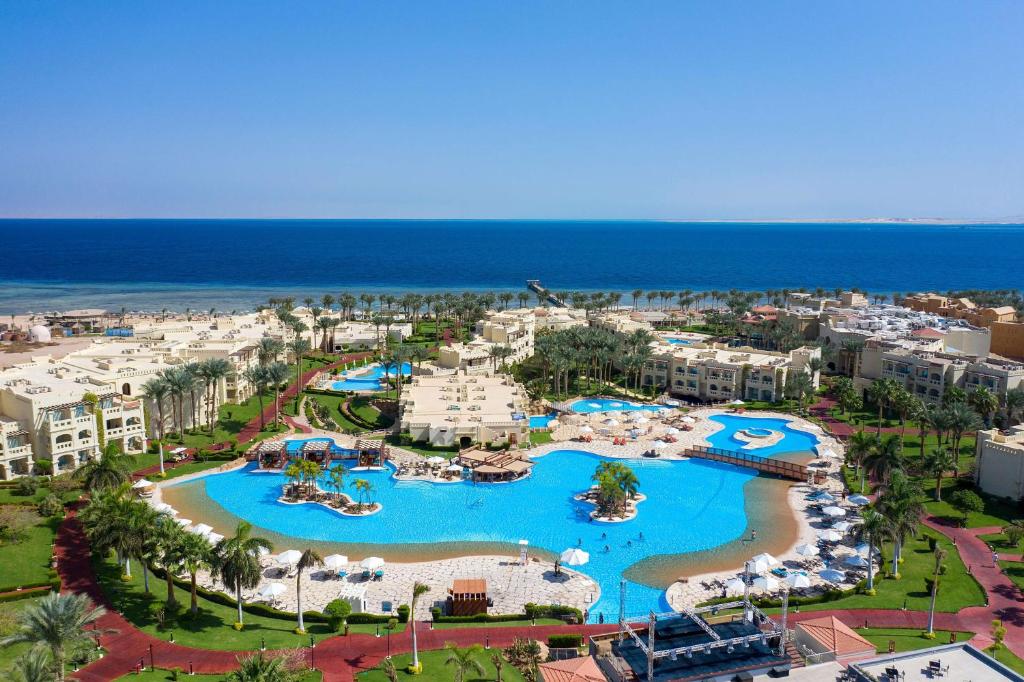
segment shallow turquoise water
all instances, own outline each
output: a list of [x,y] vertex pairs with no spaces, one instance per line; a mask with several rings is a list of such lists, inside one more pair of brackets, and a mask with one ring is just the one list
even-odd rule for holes
[[529,425],[531,429],[547,428],[548,424],[557,417],[557,413],[552,412],[546,415],[534,415],[529,417]]
[[[287,506],[276,501],[285,479],[281,474],[255,473],[251,467],[180,484],[186,486],[205,485],[206,495],[230,513],[283,535],[327,542],[401,544],[485,541],[514,544],[526,538],[532,546],[558,553],[579,543],[592,559],[580,569],[601,584],[602,597],[590,609],[592,620],[601,613],[613,620],[618,610],[618,585],[624,571],[632,564],[652,556],[713,549],[739,537],[747,526],[742,489],[755,473],[751,470],[717,463],[694,461],[622,460],[636,472],[647,501],[640,504],[638,518],[624,523],[606,524],[589,522],[589,506],[571,499],[591,484],[591,475],[602,457],[577,450],[562,450],[539,458],[531,476],[515,483],[494,485],[465,483],[445,484],[394,480],[391,469],[354,473],[348,481],[358,477],[370,480],[374,487],[373,500],[383,505],[382,512],[363,518],[343,517],[315,505]],[[815,436],[787,428],[783,420],[722,416],[727,429],[717,435],[719,442],[737,429],[755,426],[785,431],[785,439],[760,454],[811,449],[816,442]],[[630,582],[627,591],[627,610],[632,614],[664,608],[663,591]]]
[[735,434],[739,431],[747,429],[762,429],[782,432],[785,436],[777,443],[770,446],[751,449],[744,451],[761,456],[770,456],[784,452],[813,452],[819,440],[812,433],[791,428],[788,420],[779,418],[767,418],[733,415],[717,415],[709,417],[710,420],[723,424],[725,428],[706,438],[714,447],[739,451],[747,442],[736,438]]
[[589,413],[615,411],[625,412],[634,411],[656,411],[665,407],[660,405],[650,405],[638,404],[622,400],[601,398],[585,398],[572,403],[571,408],[573,412],[585,414]]
[[[383,367],[379,364],[373,364],[366,367],[348,371],[345,379],[333,382],[331,386],[331,390],[346,391],[378,391],[383,390],[382,382],[385,374]],[[411,363],[403,363],[401,370],[403,376],[409,376],[411,372]],[[390,377],[396,377],[396,369],[392,368],[389,372]]]

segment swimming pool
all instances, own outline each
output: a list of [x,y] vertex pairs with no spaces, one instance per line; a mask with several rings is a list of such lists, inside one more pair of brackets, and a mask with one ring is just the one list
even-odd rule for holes
[[531,429],[540,429],[547,428],[549,423],[558,417],[556,412],[552,412],[546,415],[533,415],[529,417],[529,425]]
[[[283,535],[316,541],[383,545],[476,542],[504,542],[515,555],[519,538],[554,554],[581,542],[591,561],[579,568],[601,586],[601,598],[589,607],[592,620],[616,618],[620,580],[628,567],[650,557],[714,549],[740,537],[747,526],[743,487],[756,474],[753,470],[708,461],[620,460],[636,472],[641,492],[647,496],[634,520],[622,523],[590,523],[589,506],[572,499],[575,494],[588,488],[601,456],[577,450],[560,450],[538,458],[531,476],[508,485],[480,485],[469,482],[438,484],[393,479],[391,468],[352,474],[373,483],[373,500],[382,504],[381,512],[367,517],[344,517],[317,505],[286,505],[277,501],[286,477],[275,473],[254,473],[254,465],[182,483],[176,486],[205,486],[204,504],[216,504],[236,516]],[[758,454],[810,449],[817,440],[813,435],[787,428],[786,421],[724,415],[712,418],[726,426],[709,440],[718,447],[730,447],[726,441],[738,430],[756,425],[785,432],[782,441]],[[651,609],[665,611],[664,590],[630,582],[627,589],[627,613],[641,616]]]
[[757,448],[751,451],[759,456],[769,456],[785,452],[814,452],[819,440],[815,435],[805,431],[794,429],[789,426],[790,420],[779,418],[767,418],[733,415],[712,415],[709,420],[723,424],[724,428],[706,438],[713,447],[734,450],[741,450],[749,442],[735,437],[736,433],[742,431],[782,432],[783,436],[776,444]]
[[596,398],[585,398],[572,403],[571,408],[573,412],[585,414],[591,413],[613,411],[629,412],[632,411],[656,411],[663,408],[663,405],[644,405],[616,399]]
[[691,339],[675,338],[667,338],[668,343],[675,345],[682,345],[687,346],[691,345],[695,342]]
[[[382,383],[385,373],[383,367],[379,364],[372,364],[363,368],[359,368],[343,373],[344,378],[330,383],[330,389],[340,391],[383,391]],[[411,372],[411,363],[403,363],[401,370],[402,376],[409,376]],[[389,370],[389,377],[395,377],[397,373],[395,367]]]
[[312,437],[314,438],[287,440],[285,441],[286,447],[286,452],[290,455],[298,455],[301,451],[303,444],[307,442],[332,442],[330,452],[335,455],[346,455],[350,456],[357,455],[360,451],[339,447],[330,437]]

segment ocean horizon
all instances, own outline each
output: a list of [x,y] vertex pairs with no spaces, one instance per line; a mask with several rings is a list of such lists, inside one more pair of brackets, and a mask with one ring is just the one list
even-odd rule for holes
[[1018,254],[1024,253],[1024,225],[992,223],[816,222],[693,222],[661,220],[535,220],[113,219],[1,219],[0,238],[6,257],[0,270],[0,314],[88,307],[136,310],[249,309],[273,296],[319,297],[323,294],[454,291],[522,291],[527,279],[540,279],[549,289],[579,291],[681,290],[858,287],[873,292],[1022,288]]

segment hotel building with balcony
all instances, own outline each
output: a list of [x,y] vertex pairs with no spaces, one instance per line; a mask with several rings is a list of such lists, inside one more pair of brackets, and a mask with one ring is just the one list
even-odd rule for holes
[[536,319],[533,309],[520,309],[500,312],[489,311],[475,326],[475,338],[465,343],[457,343],[439,348],[436,365],[443,370],[459,370],[471,373],[480,373],[496,369],[497,361],[492,356],[493,349],[499,346],[510,348],[511,354],[502,361],[507,365],[521,362],[534,354]]

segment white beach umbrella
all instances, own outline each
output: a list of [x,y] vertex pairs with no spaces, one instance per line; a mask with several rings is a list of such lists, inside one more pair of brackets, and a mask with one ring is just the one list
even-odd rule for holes
[[586,552],[578,548],[570,548],[563,551],[560,556],[561,562],[566,565],[575,566],[586,564],[589,560],[589,554]]
[[665,430],[665,434],[668,435],[675,435],[679,433],[679,429],[678,429],[674,427],[670,427]]
[[211,532],[206,535],[206,539],[212,544],[216,544],[225,538],[224,536],[215,532]]
[[520,539],[518,542],[519,545],[524,547],[529,545],[529,541],[525,539]]
[[142,478],[135,482],[131,487],[134,489],[143,489],[148,488],[154,485],[152,481]]
[[744,401],[740,399],[735,399],[731,401],[728,404],[738,406],[742,405],[746,405]]
[[187,526],[191,525],[192,521],[190,519],[182,518],[176,518],[175,521],[177,523],[183,527],[187,527]]
[[820,457],[833,458],[839,457],[831,448],[826,447],[817,453]]
[[593,428],[588,425],[583,426],[579,428],[579,433],[591,433],[593,432]]
[[777,558],[772,555],[768,553],[761,553],[752,557],[751,561],[761,561],[766,562],[770,566],[774,566],[779,564],[780,562]]
[[349,562],[347,555],[335,554],[324,557],[324,567],[330,570],[337,570],[346,566]]
[[753,580],[752,587],[759,590],[771,592],[779,588],[779,581],[773,577],[765,575],[757,577]]
[[847,556],[844,560],[844,563],[847,565],[858,568],[867,568],[869,564],[865,558],[855,554]]
[[826,491],[820,491],[812,495],[812,500],[819,502],[834,502],[836,498]]
[[446,466],[446,471],[451,472],[461,472],[463,467],[457,464],[452,464],[447,467]]
[[618,411],[610,411],[603,414],[607,418],[621,419],[624,415]]
[[819,550],[817,546],[807,543],[796,546],[795,552],[799,555],[806,557],[815,556],[819,554]]
[[664,404],[669,406],[672,407],[676,407],[680,406],[681,403],[677,400],[671,399],[664,401]]
[[446,461],[443,457],[437,456],[432,456],[427,458],[426,462],[431,465],[437,465],[442,464]]
[[847,497],[847,501],[854,505],[861,506],[865,505],[870,504],[871,500],[865,496],[858,494]]
[[839,507],[833,506],[827,506],[822,509],[822,513],[827,516],[832,517],[842,517],[846,515],[846,510]]
[[287,565],[293,565],[298,563],[302,556],[302,553],[297,550],[291,549],[278,554],[275,560],[278,564]]
[[164,513],[173,515],[177,512],[169,504],[165,503],[161,503],[154,505],[153,509],[159,513]]
[[688,424],[695,424],[697,420],[694,417],[690,416],[684,416],[681,421]]
[[818,537],[822,540],[829,542],[838,542],[842,539],[843,535],[837,531],[829,529],[831,530],[825,530],[818,533]]
[[372,556],[370,557],[366,557],[360,564],[361,567],[366,570],[375,570],[385,566],[385,561],[380,557]]
[[213,531],[212,527],[204,523],[200,523],[189,529],[189,532],[200,535],[206,535]]
[[837,521],[832,524],[831,528],[836,531],[843,533],[847,532],[856,525],[846,520],[840,520],[842,521]]
[[631,418],[630,421],[637,424],[645,424],[649,422],[649,419],[639,414],[637,414]]
[[271,554],[271,550],[266,547],[260,546],[257,551],[258,556],[263,557],[267,556]]
[[287,588],[283,583],[275,582],[270,582],[263,587],[259,592],[259,596],[266,598],[275,598],[286,592]]
[[[861,543],[856,546],[854,551],[861,556],[867,557],[869,551],[869,547],[868,543]],[[880,549],[876,546],[874,549],[874,554],[878,556],[881,552]]]
[[785,581],[791,588],[798,589],[810,587],[811,582],[808,576],[800,573],[791,573],[786,576]]
[[547,427],[551,429],[555,429],[559,427],[560,423],[558,419],[553,419],[549,421],[548,420]]
[[664,408],[659,408],[657,411],[659,415],[663,417],[667,416],[671,414],[673,410],[670,409],[666,407],[662,407]]
[[752,573],[759,574],[768,572],[772,566],[779,562],[776,561],[771,562],[764,558],[753,558],[747,564],[748,570]]
[[827,570],[820,571],[818,575],[825,581],[833,583],[842,583],[845,579],[845,575],[843,572],[833,569],[825,569]]
[[655,440],[651,445],[656,449],[662,449],[669,446],[669,443],[661,440]]
[[734,578],[729,580],[725,584],[725,590],[727,595],[742,595],[745,590],[745,584],[743,580],[739,578]]
[[607,426],[618,426],[620,422],[617,420],[613,418],[608,418],[601,422]]
[[631,437],[635,438],[639,436],[641,432],[638,429],[635,428],[631,429],[627,432]]

